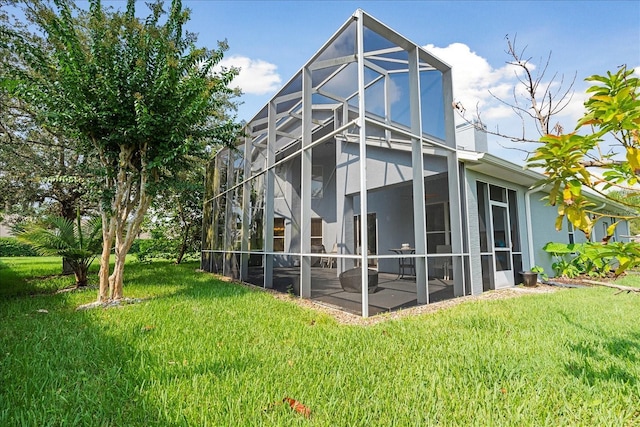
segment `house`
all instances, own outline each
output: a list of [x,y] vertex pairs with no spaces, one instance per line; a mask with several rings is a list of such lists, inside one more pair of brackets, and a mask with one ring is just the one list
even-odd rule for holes
[[[577,241],[582,237],[572,231],[555,232],[556,210],[540,201],[545,189],[531,188],[542,176],[487,153],[486,135],[468,124],[455,128],[450,66],[359,9],[245,127],[244,134],[234,149],[222,149],[208,167],[203,223],[202,268],[260,286],[278,289],[357,312],[365,317],[378,312],[506,287],[520,283],[519,272],[536,263],[550,272],[551,258],[540,249],[548,241]],[[608,224],[603,223],[594,230],[598,239]],[[628,234],[626,223],[616,233]],[[344,286],[355,282],[357,292]],[[620,208],[602,204],[601,210]]]

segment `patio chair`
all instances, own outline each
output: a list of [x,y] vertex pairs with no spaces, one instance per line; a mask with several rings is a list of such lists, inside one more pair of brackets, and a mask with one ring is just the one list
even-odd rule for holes
[[[435,267],[442,270],[442,275],[444,280],[450,280],[450,266],[451,258],[447,257],[440,257],[435,259]],[[436,245],[436,253],[440,254],[443,253],[451,253],[451,245]]]
[[[320,260],[320,264],[322,267],[333,268],[335,263],[335,258],[330,256],[322,256]],[[328,255],[333,254],[337,254],[337,243],[334,243],[334,244],[331,251]],[[324,250],[323,248],[323,253],[327,253]]]

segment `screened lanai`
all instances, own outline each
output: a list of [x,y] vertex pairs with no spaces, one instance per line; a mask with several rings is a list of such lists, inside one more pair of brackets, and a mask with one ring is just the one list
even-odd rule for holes
[[263,287],[273,288],[357,312],[363,316],[468,294],[467,258],[463,235],[460,175],[455,145],[450,67],[359,9],[246,126],[235,148],[221,150],[210,164],[207,173],[201,268]]

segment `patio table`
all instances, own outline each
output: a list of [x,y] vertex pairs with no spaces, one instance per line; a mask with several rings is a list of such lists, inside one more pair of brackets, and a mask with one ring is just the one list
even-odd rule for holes
[[392,248],[388,250],[402,256],[398,260],[398,264],[399,268],[398,273],[398,279],[402,279],[406,276],[410,276],[415,277],[415,265],[414,258],[410,257],[405,257],[401,255],[414,254],[415,252],[415,248],[409,247],[403,247],[399,248]]

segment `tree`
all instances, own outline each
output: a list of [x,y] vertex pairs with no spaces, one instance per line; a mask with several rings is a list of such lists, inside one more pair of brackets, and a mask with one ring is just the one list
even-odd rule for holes
[[[72,141],[56,130],[39,125],[30,105],[10,94],[8,90],[0,86],[0,209],[9,214],[33,215],[36,205],[40,211],[48,207],[56,214],[73,221],[76,215],[76,207],[87,192],[86,184],[82,178],[88,168],[91,158],[79,156]],[[32,43],[45,43],[42,39],[29,33],[25,25],[11,20],[6,8],[0,9],[0,32],[3,43],[8,41],[5,36],[10,28],[14,33],[18,32]],[[21,66],[20,57],[0,43],[0,75],[6,76],[12,68]],[[0,5],[9,6],[14,2],[6,0],[0,0]]]
[[[506,35],[507,47],[506,52],[508,59],[505,63],[511,66],[519,83],[512,88],[512,100],[506,100],[499,97],[489,90],[490,95],[500,103],[510,108],[521,123],[522,130],[520,134],[507,134],[500,131],[497,126],[494,131],[486,125],[482,118],[482,113],[477,106],[472,119],[465,117],[466,110],[460,102],[454,103],[454,107],[466,122],[473,125],[480,131],[519,143],[539,143],[539,138],[545,135],[561,133],[563,129],[559,122],[554,123],[554,119],[569,105],[572,99],[576,75],[569,81],[565,81],[565,76],[555,73],[547,79],[551,57],[551,51],[545,60],[543,66],[539,68],[532,64],[532,58],[525,56],[527,47],[518,50],[516,37],[511,39]],[[528,130],[532,124],[536,131],[536,136],[530,136]],[[518,149],[512,145],[508,148]]]
[[162,239],[168,239],[173,241],[171,255],[175,257],[176,264],[180,264],[187,253],[192,253],[200,248],[202,225],[204,186],[203,177],[205,173],[204,164],[199,165],[195,162],[194,167],[187,171],[182,171],[179,175],[179,180],[155,199],[152,206],[153,217],[144,224],[143,228]]
[[[91,0],[88,12],[77,10],[66,0],[55,0],[55,9],[41,2],[28,2],[25,9],[28,19],[45,36],[49,51],[15,33],[11,35],[9,48],[19,55],[26,69],[14,69],[10,78],[4,79],[3,84],[14,95],[36,106],[39,119],[56,129],[65,129],[65,133],[81,142],[83,155],[97,157],[101,166],[99,181],[103,242],[101,258],[99,301],[121,299],[126,255],[140,229],[143,219],[154,197],[175,180],[179,172],[190,167],[189,159],[206,156],[206,143],[231,145],[240,127],[227,118],[228,99],[235,93],[227,87],[237,70],[224,69],[216,73],[212,68],[221,60],[227,45],[221,42],[216,50],[195,48],[196,36],[182,30],[190,15],[179,0],[172,0],[168,15],[163,9],[163,1],[149,3],[151,13],[143,23],[135,15],[135,1],[128,0],[125,12],[105,10],[99,0]],[[114,271],[110,272],[109,257],[113,247],[115,254]]]
[[74,273],[77,287],[87,286],[87,274],[90,266],[101,249],[102,237],[102,219],[97,217],[85,221],[81,221],[79,210],[75,222],[60,216],[45,217],[42,221],[22,224],[15,227],[14,231],[19,241],[29,244],[41,254],[48,256],[60,256],[66,258]]
[[[567,89],[562,88],[563,77],[558,85],[554,85],[555,75],[544,85],[543,80],[549,64],[548,60],[540,72],[534,76],[530,60],[524,57],[524,51],[517,51],[514,43],[507,39],[509,63],[519,70],[521,92],[514,88],[514,103],[499,100],[511,107],[523,122],[523,135],[506,135],[497,131],[488,131],[478,110],[473,121],[467,120],[481,130],[517,142],[538,142],[537,146],[526,162],[528,167],[540,169],[546,177],[533,186],[546,186],[551,189],[547,199],[550,204],[558,207],[556,229],[561,230],[565,218],[590,241],[592,228],[599,218],[612,215],[597,211],[593,202],[582,192],[585,187],[607,199],[629,207],[628,215],[618,217],[633,221],[640,218],[640,192],[638,184],[640,173],[640,79],[634,76],[634,71],[622,66],[615,72],[607,72],[606,76],[594,75],[585,80],[594,83],[586,92],[591,95],[585,103],[586,112],[571,132],[565,134],[563,126],[558,123],[551,125],[553,118],[567,106],[572,96],[573,80]],[[609,243],[619,221],[608,227],[606,236],[601,244],[607,245],[606,255],[618,260],[617,276],[630,268],[640,264],[640,246],[636,243]],[[541,137],[536,141],[524,136],[527,118],[534,122]],[[464,108],[459,104],[453,105],[464,118]]]
[[[541,168],[546,176],[539,184],[549,185],[551,189],[548,199],[550,204],[559,206],[556,227],[560,230],[564,216],[577,228],[589,236],[596,219],[605,215],[592,209],[594,205],[583,193],[584,186],[608,199],[628,206],[631,212],[625,219],[636,217],[639,207],[636,196],[640,194],[637,186],[640,174],[640,79],[633,77],[633,72],[623,66],[616,73],[608,72],[606,76],[593,75],[585,80],[596,83],[586,91],[591,94],[585,104],[586,114],[579,120],[574,132],[556,135],[548,134],[541,138],[542,143],[528,162],[528,166]],[[625,191],[627,197],[623,199],[609,193],[610,189]],[[608,237],[612,236],[617,222],[607,231]],[[612,141],[614,150],[602,147]],[[583,134],[577,133],[585,127],[589,130]]]

